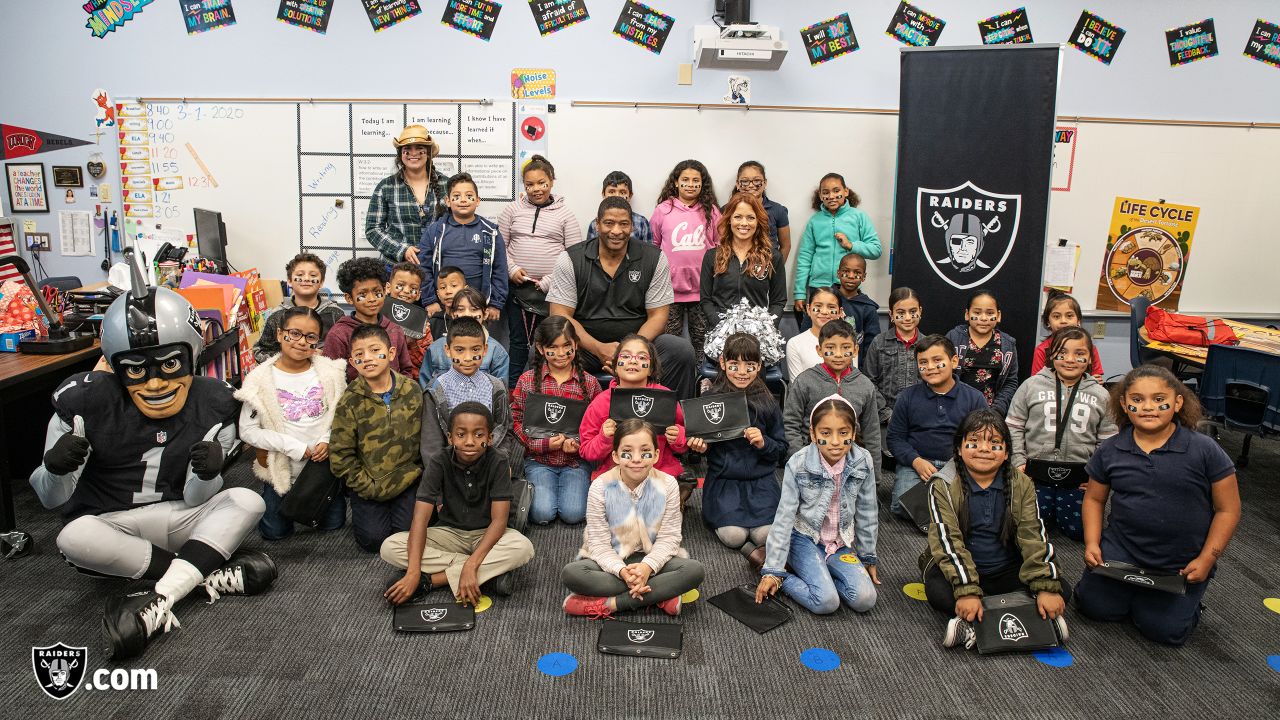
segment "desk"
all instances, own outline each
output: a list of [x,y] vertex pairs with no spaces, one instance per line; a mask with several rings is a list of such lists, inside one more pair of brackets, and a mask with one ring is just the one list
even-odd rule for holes
[[[1232,320],[1223,319],[1224,323],[1234,331],[1239,340],[1238,346],[1280,356],[1280,330],[1258,326]],[[1150,340],[1144,327],[1139,328],[1139,335],[1144,349],[1162,353],[1187,364],[1201,367],[1205,365],[1208,352],[1207,347],[1155,341]]]
[[[83,350],[61,355],[37,355],[17,353],[0,353],[0,534],[13,531],[16,525],[13,488],[14,477],[10,465],[10,440],[15,434],[16,427],[6,425],[5,414],[12,407],[34,419],[41,418],[37,432],[43,437],[45,426],[52,412],[49,397],[60,382],[73,373],[92,369],[101,355],[99,344],[96,339],[92,346]],[[43,397],[43,403],[35,400]]]

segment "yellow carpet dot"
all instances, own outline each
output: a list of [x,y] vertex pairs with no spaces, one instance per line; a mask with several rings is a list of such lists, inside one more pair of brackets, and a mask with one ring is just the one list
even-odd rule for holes
[[682,603],[692,603],[699,599],[700,595],[699,590],[695,588],[688,591],[680,596]]
[[921,583],[909,583],[903,586],[903,591],[907,596],[920,601],[925,601],[926,597],[924,585]]
[[1279,614],[1280,614],[1280,598],[1273,597],[1264,599],[1264,606],[1270,610]]

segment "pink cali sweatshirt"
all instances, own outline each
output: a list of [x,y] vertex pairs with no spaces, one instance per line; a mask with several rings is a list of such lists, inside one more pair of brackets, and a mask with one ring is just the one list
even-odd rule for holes
[[707,249],[715,247],[717,243],[719,225],[721,214],[718,208],[712,207],[712,225],[707,227],[705,214],[701,205],[687,206],[677,198],[672,197],[657,206],[650,221],[653,237],[667,258],[670,268],[675,302],[698,302],[700,298],[700,276],[703,257]]

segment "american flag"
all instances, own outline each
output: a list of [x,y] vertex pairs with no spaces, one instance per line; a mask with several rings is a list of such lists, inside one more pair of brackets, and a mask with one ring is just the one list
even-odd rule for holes
[[[12,226],[0,226],[0,256],[17,255],[17,251]],[[22,277],[12,265],[0,266],[0,284],[9,280],[15,280],[22,281]]]

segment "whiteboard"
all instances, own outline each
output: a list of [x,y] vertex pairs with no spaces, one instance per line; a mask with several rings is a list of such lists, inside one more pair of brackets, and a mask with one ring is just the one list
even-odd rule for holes
[[186,102],[141,104],[123,101],[119,137],[124,214],[145,224],[194,232],[193,208],[221,211],[227,229],[228,261],[239,270],[256,266],[265,277],[283,277],[285,263],[301,250],[318,254],[329,267],[325,285],[336,293],[336,266],[351,256],[378,257],[363,235],[369,199],[376,184],[394,171],[395,150],[392,141],[407,124],[423,123],[442,148],[435,167],[448,176],[465,169],[476,177],[482,199],[481,214],[495,215],[516,196],[514,104],[289,102]]

